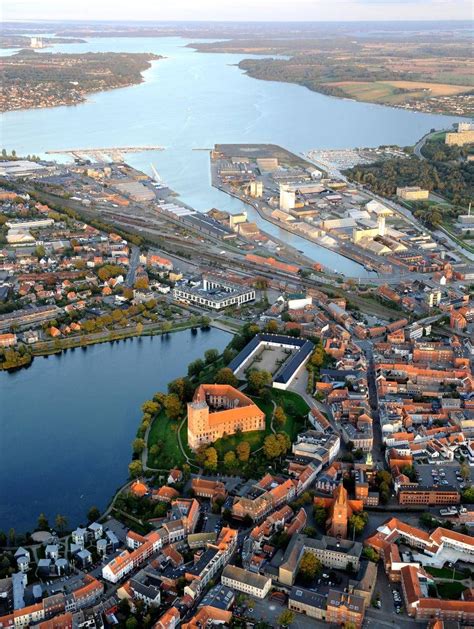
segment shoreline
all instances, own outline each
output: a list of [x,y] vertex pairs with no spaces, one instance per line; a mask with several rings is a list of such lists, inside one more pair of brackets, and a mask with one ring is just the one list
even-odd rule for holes
[[[46,357],[65,353],[69,350],[81,349],[100,344],[118,342],[136,338],[160,336],[166,336],[171,333],[181,332],[187,330],[205,330],[212,327],[229,333],[234,334],[229,328],[218,324],[211,320],[207,326],[192,324],[182,324],[166,331],[161,331],[158,326],[153,326],[149,329],[144,329],[141,333],[137,333],[136,330],[113,338],[100,338],[84,340],[79,336],[62,339],[63,344],[62,346],[39,348],[36,352],[34,347],[32,348],[31,359],[27,362],[14,367],[6,368],[0,367],[0,373],[14,373],[23,369],[29,368],[37,357]],[[54,341],[44,341],[38,343],[54,343]],[[69,343],[64,343],[64,341],[69,341]]]
[[[286,226],[268,216],[258,207],[251,202],[243,199],[239,195],[228,190],[215,183],[212,176],[212,186],[224,193],[235,198],[256,210],[260,217],[277,227],[295,236],[300,237],[306,241],[314,245],[319,246],[335,254],[340,255],[361,267],[368,272],[375,272],[378,278],[380,275],[375,271],[369,271],[363,263],[351,257],[346,253],[339,250],[335,250],[329,247],[310,239],[304,235],[291,230]],[[334,275],[334,271],[322,264],[323,268],[323,273],[326,275]],[[335,273],[338,277],[342,275],[348,279],[355,279],[342,273]],[[307,254],[301,254],[307,256]]]
[[[91,101],[91,97],[96,94],[107,93],[120,89],[126,89],[143,84],[147,81],[143,74],[151,69],[154,62],[166,59],[165,55],[158,55],[155,53],[148,53],[155,57],[148,61],[150,66],[140,71],[140,77],[129,83],[121,85],[115,85],[104,88],[94,89],[84,92],[79,100],[71,102],[53,103],[45,105],[40,105],[36,106],[33,101],[30,105],[24,107],[16,108],[0,109],[0,115],[4,115],[13,112],[25,112],[39,110],[46,110],[63,107],[73,107],[85,104]],[[0,62],[2,58],[8,58],[17,53],[13,53],[4,57],[0,56]],[[73,54],[71,53],[53,53],[51,54]],[[131,54],[147,54],[145,53],[128,53]]]

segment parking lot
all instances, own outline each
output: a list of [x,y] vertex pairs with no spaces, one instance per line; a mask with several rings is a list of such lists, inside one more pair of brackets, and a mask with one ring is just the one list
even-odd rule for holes
[[[286,604],[282,605],[278,602],[267,597],[263,600],[253,598],[244,615],[255,623],[261,620],[268,623],[273,627],[278,627],[278,619],[281,613],[288,609]],[[317,627],[322,629],[328,626],[326,623],[308,617],[302,614],[295,614],[295,618],[291,625],[291,629],[309,629]]]
[[[465,483],[460,474],[460,465],[457,463],[438,465],[416,465],[415,468],[419,476],[419,481],[421,485],[430,487],[434,485],[445,486],[450,486],[460,490],[461,491],[464,489]],[[471,474],[471,481],[474,481],[474,472],[473,468],[470,468]]]

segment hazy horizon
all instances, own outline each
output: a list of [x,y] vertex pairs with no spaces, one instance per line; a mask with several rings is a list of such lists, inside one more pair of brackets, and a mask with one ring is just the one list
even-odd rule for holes
[[73,0],[66,2],[62,0],[43,0],[40,4],[35,0],[3,0],[2,21],[71,21],[187,22],[308,22],[407,21],[459,21],[472,20],[473,14],[471,0],[291,0],[242,0],[238,3],[220,0],[176,0],[169,6],[144,0],[135,0],[132,6],[128,0],[103,0],[99,3],[94,0]]

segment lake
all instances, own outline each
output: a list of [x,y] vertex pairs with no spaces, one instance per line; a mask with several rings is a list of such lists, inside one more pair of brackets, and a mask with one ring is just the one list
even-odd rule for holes
[[[65,52],[110,51],[154,52],[167,58],[153,63],[140,85],[91,95],[87,102],[78,106],[10,112],[1,117],[1,145],[22,155],[43,153],[55,149],[153,144],[167,147],[163,152],[129,155],[129,163],[151,174],[150,162],[154,163],[166,183],[176,190],[184,201],[202,212],[215,206],[234,213],[245,209],[241,202],[211,187],[208,154],[195,148],[211,148],[215,143],[264,142],[279,144],[298,154],[314,148],[336,148],[390,144],[410,145],[430,129],[450,126],[456,118],[416,113],[325,96],[296,85],[260,81],[246,76],[236,65],[246,55],[198,53],[185,46],[186,40],[179,38],[103,38],[82,44],[60,45],[54,49]],[[67,515],[72,525],[78,523],[92,504],[102,507],[126,477],[131,443],[140,417],[139,404],[184,371],[188,363],[210,347],[223,348],[230,336],[214,330],[192,337],[189,332],[177,333],[162,341],[158,338],[97,346],[56,357],[36,359],[30,368],[13,374],[0,374],[0,528],[32,529],[41,510],[53,517],[58,511]],[[261,220],[252,209],[249,218],[323,264],[348,275],[365,275],[364,269],[356,263]]]
[[[84,44],[57,45],[54,50],[71,53],[119,51],[136,52],[153,52],[167,57],[155,62],[144,74],[145,81],[139,85],[90,95],[88,102],[74,106],[5,113],[2,122],[2,145],[21,154],[43,154],[46,150],[68,148],[155,145],[167,147],[163,152],[128,155],[128,162],[151,175],[150,162],[155,165],[166,183],[179,193],[184,201],[202,212],[214,207],[233,212],[245,209],[241,202],[213,188],[210,183],[209,156],[207,152],[192,150],[198,148],[210,148],[216,143],[276,143],[298,154],[313,148],[338,148],[387,144],[411,145],[430,129],[450,126],[456,118],[424,114],[325,96],[296,85],[256,80],[247,76],[236,66],[240,60],[251,55],[200,53],[186,47],[187,41],[180,38],[94,38]],[[245,208],[262,229],[283,239],[324,265],[350,276],[368,275],[362,266],[326,249],[285,231],[260,218],[252,208]]]
[[103,510],[117,488],[126,481],[131,454],[131,444],[141,418],[140,405],[158,391],[166,392],[168,382],[186,373],[188,363],[202,356],[207,348],[223,350],[231,339],[231,334],[212,328],[195,334],[188,330],[163,336],[147,337],[80,348],[62,354],[35,358],[30,367],[13,373],[0,373],[0,529],[7,531],[13,526],[18,531],[33,530],[40,512],[45,512],[52,522],[57,513],[65,514],[73,527],[83,521],[88,510],[94,504]]

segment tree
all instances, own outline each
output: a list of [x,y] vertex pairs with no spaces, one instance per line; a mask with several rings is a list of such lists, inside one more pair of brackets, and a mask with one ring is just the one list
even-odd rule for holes
[[172,393],[173,394],[168,394],[165,398],[164,403],[164,407],[168,418],[173,420],[178,419],[182,412],[182,405],[180,400],[176,394]]
[[219,351],[216,349],[209,349],[205,351],[205,360],[206,364],[210,364],[216,361],[219,357]]
[[126,629],[137,629],[139,626],[138,621],[135,617],[131,616],[126,621],[125,625]]
[[135,478],[139,477],[143,473],[143,469],[141,461],[137,460],[133,460],[129,465],[128,468],[129,474],[131,478]]
[[39,518],[38,516],[37,526],[39,530],[45,530],[49,529],[49,523],[47,518],[45,514],[44,513],[40,513]]
[[363,552],[364,557],[368,559],[370,561],[377,563],[379,560],[379,556],[377,552],[372,548],[367,546],[368,547],[364,547]]
[[144,290],[148,289],[149,285],[148,278],[144,276],[137,278],[134,285],[134,288],[140,290]]
[[272,375],[267,371],[251,370],[249,374],[247,379],[250,392],[255,394],[260,395],[264,387],[271,385],[272,381]]
[[168,392],[176,394],[182,403],[191,399],[194,391],[194,387],[188,378],[181,378],[183,377],[175,379],[168,384]]
[[154,507],[153,515],[158,518],[160,517],[164,517],[166,514],[168,509],[166,503],[160,502]]
[[324,527],[328,518],[327,513],[327,512],[324,506],[320,505],[316,505],[314,508],[314,518],[317,525],[321,527]]
[[100,513],[99,509],[95,506],[92,506],[89,510],[87,516],[89,522],[93,522],[97,521],[100,517]]
[[280,445],[277,440],[274,434],[266,436],[264,440],[263,451],[267,459],[274,459],[278,457],[281,452]]
[[280,615],[277,620],[278,624],[287,627],[292,624],[293,620],[294,622],[295,614],[290,610],[284,610]]
[[14,528],[10,528],[8,535],[8,539],[10,547],[11,546],[15,546],[16,540],[16,532]]
[[134,454],[139,455],[142,453],[145,448],[146,444],[143,438],[137,438],[133,440],[132,445],[132,449]]
[[249,460],[250,452],[250,445],[248,441],[241,441],[237,446],[236,450],[239,461],[243,462],[247,462]]
[[136,331],[138,335],[141,335],[143,331],[143,324],[140,322],[138,322],[136,326]]
[[224,464],[226,468],[231,469],[235,467],[236,465],[237,460],[236,455],[234,451],[228,451],[224,456]]
[[217,373],[215,377],[215,384],[226,384],[235,387],[238,385],[238,380],[231,369],[226,367],[220,369]]
[[325,356],[325,352],[322,346],[318,344],[312,354],[310,360],[310,364],[316,368],[320,368],[324,364]]
[[320,561],[313,553],[309,552],[305,552],[302,557],[299,568],[299,574],[304,581],[309,582],[311,581],[322,572],[322,565]]
[[465,502],[469,504],[473,504],[474,502],[474,487],[469,487],[464,490],[462,494],[462,501]]
[[405,465],[400,469],[401,473],[405,475],[415,484],[418,480],[418,476],[414,466],[410,465]]
[[354,513],[350,518],[348,523],[350,531],[353,532],[357,535],[361,534],[365,527],[367,523],[368,519],[368,515],[366,512]]
[[149,400],[143,403],[141,407],[142,412],[148,414],[152,416],[158,413],[160,409],[160,406],[158,402]]
[[210,471],[214,471],[217,469],[218,457],[216,449],[214,447],[210,447],[205,450],[205,456],[204,467]]
[[467,462],[463,462],[460,467],[460,473],[462,477],[465,482],[470,481],[471,477],[471,472],[469,464]]
[[205,365],[203,360],[201,359],[196,359],[195,361],[191,362],[188,366],[188,376],[191,377],[195,377],[199,376],[199,375],[204,368]]
[[38,245],[35,250],[35,254],[38,259],[44,258],[46,251],[43,245]]
[[265,327],[265,331],[269,333],[274,334],[278,333],[279,329],[278,323],[274,320],[269,320]]
[[280,447],[280,454],[285,454],[289,450],[291,446],[291,442],[287,433],[283,432],[279,432],[276,436],[277,441]]
[[161,448],[159,444],[157,442],[150,447],[149,452],[152,457],[155,458],[160,454]]
[[287,419],[286,415],[283,408],[281,406],[277,406],[275,409],[274,414],[274,418],[277,423],[279,426],[283,426],[285,423]]
[[57,514],[55,518],[55,525],[59,532],[62,533],[65,529],[67,525],[67,521],[66,517],[61,514]]

